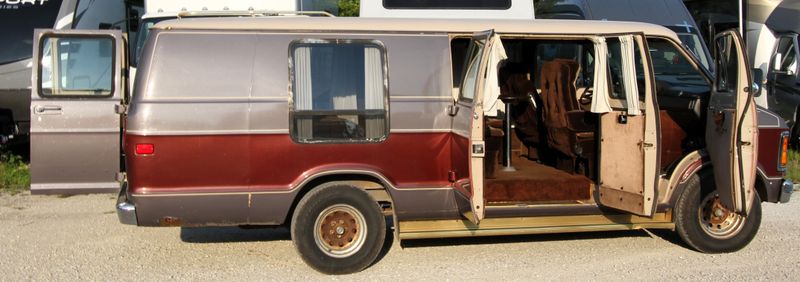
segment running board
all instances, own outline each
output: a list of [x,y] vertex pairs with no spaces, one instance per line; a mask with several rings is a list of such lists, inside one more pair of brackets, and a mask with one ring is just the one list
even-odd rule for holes
[[441,220],[399,221],[399,239],[415,239],[483,236],[516,235],[602,231],[636,230],[645,228],[658,229],[674,229],[675,224],[672,222],[671,213],[657,213],[652,218],[626,214],[610,215],[547,216],[537,217],[489,218],[483,219],[478,226],[467,220]]

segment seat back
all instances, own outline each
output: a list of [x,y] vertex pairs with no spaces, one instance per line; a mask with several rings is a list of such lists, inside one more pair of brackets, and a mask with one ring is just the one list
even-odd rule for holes
[[573,149],[576,138],[575,133],[570,127],[572,117],[570,112],[582,111],[575,97],[576,93],[575,83],[579,66],[574,60],[562,59],[554,59],[543,64],[541,74],[541,87],[542,89],[541,98],[543,102],[543,122],[547,128],[548,136],[548,146],[557,150],[568,156],[575,156]]

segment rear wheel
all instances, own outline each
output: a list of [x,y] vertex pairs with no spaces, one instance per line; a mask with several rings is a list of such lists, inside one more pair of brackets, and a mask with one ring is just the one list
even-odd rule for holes
[[755,202],[746,217],[727,209],[721,202],[716,192],[712,175],[707,173],[700,175],[693,175],[685,184],[683,191],[677,201],[675,208],[675,217],[676,229],[683,241],[696,250],[707,253],[720,253],[736,251],[746,246],[755,236],[759,228],[761,219],[761,202],[757,194],[754,200]]
[[381,250],[386,236],[386,224],[385,219],[376,202],[365,192],[358,188],[347,185],[334,183],[325,185],[316,188],[307,194],[300,202],[295,210],[291,225],[291,233],[294,245],[305,262],[318,271],[329,274],[346,274],[360,271],[373,263]]

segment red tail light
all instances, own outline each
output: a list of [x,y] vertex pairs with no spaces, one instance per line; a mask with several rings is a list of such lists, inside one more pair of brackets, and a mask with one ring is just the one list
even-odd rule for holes
[[154,154],[155,149],[154,144],[151,144],[146,143],[142,144],[136,144],[135,147],[135,153],[138,155],[150,155]]
[[788,133],[789,132],[784,132],[781,136],[780,152],[779,159],[779,167],[778,167],[780,171],[784,171],[785,170],[788,163],[789,140],[790,137]]

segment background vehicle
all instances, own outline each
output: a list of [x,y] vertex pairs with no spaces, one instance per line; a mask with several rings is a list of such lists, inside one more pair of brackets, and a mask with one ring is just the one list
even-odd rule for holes
[[750,52],[750,59],[753,64],[763,75],[763,85],[761,91],[770,109],[791,122],[792,128],[792,147],[797,149],[800,139],[800,128],[797,123],[800,106],[800,59],[798,55],[798,33],[800,33],[800,25],[797,20],[800,16],[800,1],[781,1],[749,0],[748,4],[747,27],[748,48]]
[[0,2],[0,24],[6,27],[0,31],[0,38],[3,38],[3,46],[0,50],[0,143],[12,143],[23,147],[20,151],[27,152],[27,145],[30,135],[30,103],[32,41],[34,28],[51,28],[60,30],[81,29],[118,29],[124,32],[130,32],[133,36],[138,30],[138,15],[144,10],[142,1],[114,0],[101,1],[81,0],[49,0],[45,1],[8,1]]
[[711,55],[693,18],[681,0],[561,0],[546,4],[540,5],[536,11],[536,17],[540,19],[569,19],[592,20],[603,20],[645,22],[664,26],[676,32],[681,40],[697,59],[704,68],[713,72]]
[[376,0],[374,1],[361,1],[359,17],[396,18],[458,18],[481,19],[535,19],[533,1],[527,0]]

